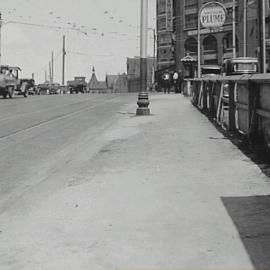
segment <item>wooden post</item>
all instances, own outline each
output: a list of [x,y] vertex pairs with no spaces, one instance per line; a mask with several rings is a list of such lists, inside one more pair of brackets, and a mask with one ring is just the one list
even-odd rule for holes
[[235,104],[234,83],[230,81],[229,84],[229,131],[231,132],[235,132],[236,128],[235,117],[236,107],[235,109]]
[[221,82],[221,83],[218,99],[218,104],[216,116],[217,122],[218,123],[220,124],[221,117],[221,113],[222,107],[223,106],[222,101],[224,90],[224,82]]
[[210,118],[214,118],[215,117],[214,104],[214,94],[216,82],[212,81],[211,86],[210,92],[209,95],[209,116]]
[[204,82],[203,85],[203,109],[206,113],[208,111],[207,100],[207,87],[209,84],[209,82]]
[[248,134],[249,141],[253,144],[255,143],[259,133],[258,128],[258,115],[256,114],[257,106],[258,108],[259,89],[259,85],[250,81],[248,81],[248,90],[247,88],[248,94],[248,123],[249,127]]

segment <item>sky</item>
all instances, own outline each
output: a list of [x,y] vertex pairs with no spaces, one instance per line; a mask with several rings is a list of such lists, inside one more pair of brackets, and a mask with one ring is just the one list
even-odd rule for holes
[[[30,78],[33,72],[37,83],[42,83],[45,79],[45,69],[49,75],[49,63],[53,50],[54,60],[54,81],[61,83],[62,65],[62,45],[63,35],[66,35],[66,80],[71,80],[75,76],[85,76],[89,81],[94,66],[99,80],[104,80],[106,74],[117,74],[126,72],[126,63],[127,57],[139,56],[140,52],[140,0],[25,0],[12,0],[1,3],[0,10],[2,14],[3,23],[1,34],[1,63],[14,66],[18,66],[22,69],[21,78]],[[148,0],[148,27],[155,28],[156,0]],[[153,31],[149,29],[148,42],[148,55],[153,57]]]

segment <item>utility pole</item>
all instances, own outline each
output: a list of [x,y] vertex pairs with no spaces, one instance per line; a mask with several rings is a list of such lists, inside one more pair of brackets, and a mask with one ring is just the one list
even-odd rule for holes
[[244,11],[242,12],[244,12],[243,17],[243,56],[246,57],[247,55],[247,0],[243,0],[244,8],[243,7]]
[[49,77],[50,85],[52,82],[52,72],[51,65],[51,61],[49,61]]
[[52,52],[51,67],[51,81],[53,84],[54,80],[54,55],[52,50]]
[[236,58],[236,25],[235,10],[235,0],[233,0],[232,13],[232,20],[233,36],[233,58]]
[[2,19],[2,15],[0,11],[0,67],[2,63],[2,61],[1,63],[2,57],[1,42],[1,31],[3,23]]
[[47,82],[47,70],[45,70],[45,82]]
[[260,13],[259,15],[261,19],[260,20],[260,57],[261,73],[266,73],[266,39],[265,32],[266,28],[265,23],[265,0],[260,0],[260,6],[259,11],[260,9]]
[[156,57],[156,31],[154,27],[153,31],[154,41],[154,49],[153,47],[154,53],[153,51],[154,60]]
[[140,35],[140,92],[138,97],[138,101],[137,103],[139,107],[137,109],[136,115],[150,115],[149,102],[147,90],[147,47],[148,25],[148,0],[141,0],[141,14]]
[[63,37],[63,52],[62,67],[62,85],[65,85],[65,58],[66,54],[65,43],[65,34]]

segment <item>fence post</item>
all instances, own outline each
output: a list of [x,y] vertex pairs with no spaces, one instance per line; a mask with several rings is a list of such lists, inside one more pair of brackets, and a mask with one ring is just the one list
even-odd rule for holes
[[249,80],[248,83],[248,124],[249,128],[248,133],[248,137],[251,143],[253,144],[255,143],[257,138],[258,138],[258,115],[256,114],[257,106],[258,108],[259,88],[259,84],[257,84]]
[[235,132],[236,128],[235,117],[236,110],[235,106],[235,102],[234,85],[235,83],[231,81],[229,83],[229,131],[231,132]]
[[203,109],[206,114],[208,111],[207,101],[207,97],[208,93],[207,92],[208,83],[206,80],[203,84]]

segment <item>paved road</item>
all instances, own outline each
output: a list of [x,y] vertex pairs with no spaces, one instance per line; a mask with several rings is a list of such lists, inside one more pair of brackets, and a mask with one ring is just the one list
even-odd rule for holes
[[[1,132],[0,147],[1,156],[0,227],[0,270],[71,270],[171,269],[270,269],[270,195],[270,182],[257,166],[242,153],[181,95],[158,95],[151,96],[151,117],[134,117],[136,96],[60,96],[0,101],[1,112],[0,127]],[[21,117],[14,116],[16,111]]]
[[25,99],[20,97],[11,100],[0,99],[0,169],[1,173],[0,188],[0,213],[4,211],[23,193],[43,179],[37,176],[40,171],[53,170],[57,163],[63,162],[65,155],[63,152],[73,151],[71,149],[84,140],[84,135],[97,137],[102,130],[112,125],[117,118],[120,107],[127,102],[134,100],[134,105],[136,102],[136,96],[98,95],[61,95],[57,96],[36,96]]

